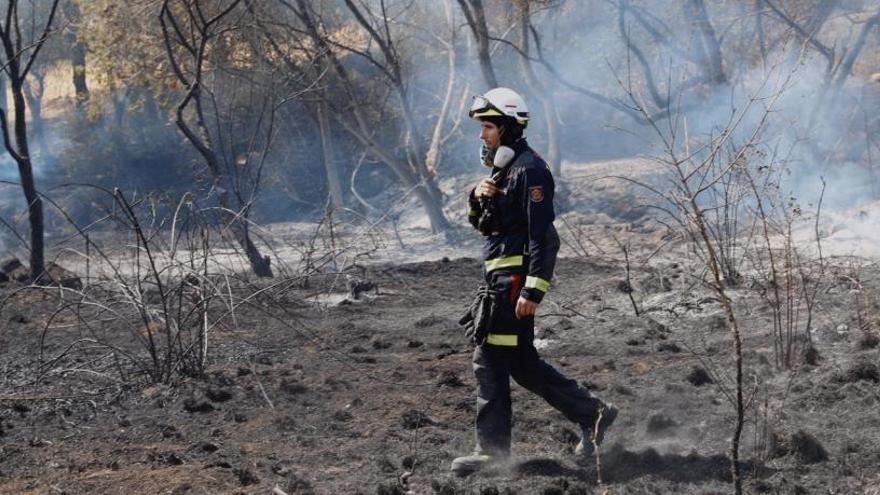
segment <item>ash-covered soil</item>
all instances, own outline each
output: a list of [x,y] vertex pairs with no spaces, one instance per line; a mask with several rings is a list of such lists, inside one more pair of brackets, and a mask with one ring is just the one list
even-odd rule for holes
[[[356,302],[314,296],[334,283],[317,280],[308,289],[290,289],[277,307],[241,306],[234,321],[211,335],[209,364],[205,376],[183,378],[175,385],[151,385],[136,375],[121,383],[119,373],[90,374],[95,362],[67,363],[63,370],[50,360],[83,336],[75,322],[60,321],[43,331],[60,301],[53,291],[19,291],[12,283],[0,287],[5,303],[0,314],[0,493],[270,493],[276,486],[285,493],[362,494],[429,493],[615,493],[731,493],[728,443],[733,431],[731,339],[718,300],[698,282],[685,261],[654,261],[634,272],[633,295],[643,314],[637,317],[625,292],[622,264],[583,257],[560,260],[553,288],[538,320],[541,352],[549,361],[622,410],[601,451],[600,461],[579,462],[572,456],[579,430],[541,400],[514,385],[514,458],[508,466],[462,479],[448,473],[450,460],[473,449],[474,381],[470,369],[471,351],[455,322],[480,280],[480,262],[469,258],[367,268],[362,276],[379,286]],[[878,367],[878,267],[862,265],[855,280],[851,263],[830,269],[813,321],[812,348],[797,338],[792,370],[776,369],[768,305],[748,282],[731,292],[739,313],[744,339],[748,411],[741,455],[748,493],[875,493],[880,483],[880,371]]]

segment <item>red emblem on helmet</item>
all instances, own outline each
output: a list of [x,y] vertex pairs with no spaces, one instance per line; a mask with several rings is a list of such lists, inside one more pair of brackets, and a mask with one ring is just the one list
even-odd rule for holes
[[529,187],[529,194],[531,201],[537,203],[541,202],[544,198],[543,187],[541,186],[535,186],[533,187]]

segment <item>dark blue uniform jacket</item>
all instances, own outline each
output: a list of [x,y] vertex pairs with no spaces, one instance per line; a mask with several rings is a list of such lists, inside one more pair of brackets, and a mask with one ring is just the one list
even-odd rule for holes
[[[515,156],[504,169],[493,168],[492,175],[501,174],[495,185],[501,190],[492,200],[496,202],[496,211],[500,216],[500,230],[486,237],[483,253],[485,274],[488,280],[492,273],[501,270],[508,272],[522,273],[526,275],[520,294],[531,301],[540,302],[549,288],[552,278],[560,243],[553,222],[555,215],[553,206],[554,190],[554,181],[546,162],[531,149],[523,138],[512,145]],[[480,202],[475,196],[475,190],[471,190],[468,203],[468,219],[476,229],[482,212]]]

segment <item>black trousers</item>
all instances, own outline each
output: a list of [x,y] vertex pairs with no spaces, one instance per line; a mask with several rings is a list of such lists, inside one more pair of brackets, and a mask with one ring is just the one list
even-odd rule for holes
[[515,334],[516,338],[495,339],[500,345],[487,342],[476,348],[473,357],[473,367],[478,387],[476,429],[476,452],[506,456],[510,452],[512,415],[510,385],[511,377],[521,386],[541,397],[570,420],[580,425],[592,425],[602,404],[600,400],[592,396],[574,380],[566,377],[541,358],[533,344],[534,336],[534,317],[526,317],[520,320],[515,319],[514,309],[524,275],[513,273],[494,273],[489,277],[489,282],[503,297],[500,313],[494,327],[494,331],[508,335]]

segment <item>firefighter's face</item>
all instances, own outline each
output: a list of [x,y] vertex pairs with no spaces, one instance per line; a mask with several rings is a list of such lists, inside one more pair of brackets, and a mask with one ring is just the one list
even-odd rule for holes
[[488,149],[494,150],[498,148],[500,144],[500,130],[494,123],[487,121],[480,121],[480,138]]

